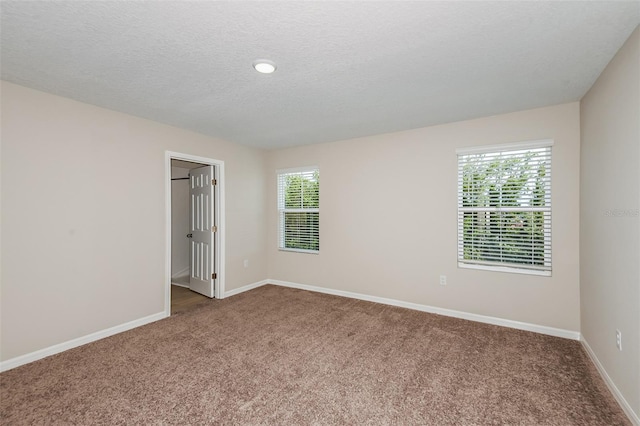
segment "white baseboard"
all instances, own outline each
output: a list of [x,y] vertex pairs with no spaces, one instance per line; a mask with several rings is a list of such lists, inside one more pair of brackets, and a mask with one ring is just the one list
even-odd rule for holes
[[270,280],[264,280],[257,282],[246,285],[239,288],[227,291],[225,291],[224,298],[229,297],[257,288],[267,284],[271,282]]
[[[225,292],[224,297],[229,297],[269,284],[329,294],[405,308],[501,326],[576,340],[580,340],[580,333],[572,331],[492,317],[424,305],[345,291],[326,288],[272,279],[268,279],[253,283]],[[165,311],[117,326],[65,342],[8,360],[0,363],[0,372],[9,370],[16,367],[107,337],[168,317]]]
[[272,284],[287,287],[300,289],[335,295],[400,307],[457,318],[495,325],[533,332],[575,340],[580,340],[580,332],[562,329],[493,317],[425,305],[351,292],[307,285],[284,281],[271,279],[266,282]]
[[167,317],[164,311],[159,313],[135,320],[81,337],[23,355],[1,362],[0,363],[0,372],[3,372],[67,350],[89,343],[132,329],[144,325],[163,319]]
[[179,287],[186,288],[191,288],[187,285],[175,282],[172,281],[171,284],[172,285]]
[[177,271],[178,272],[172,274],[171,277],[173,279],[185,276],[188,276],[190,273],[190,268],[188,265],[187,267],[182,269],[183,270]]
[[604,381],[613,395],[631,421],[636,426],[640,426],[640,418],[639,413],[635,413],[632,408],[618,389],[610,377],[584,337],[581,334],[580,339],[581,343],[591,360],[593,362]]
[[[132,321],[65,342],[58,344],[4,361],[0,362],[0,372],[8,371],[12,369],[76,347],[98,340],[144,325],[169,317],[164,311],[162,312]],[[225,297],[231,296],[259,287],[268,283],[268,279],[254,283],[249,284],[239,288],[225,292]],[[173,283],[171,285],[182,285]]]

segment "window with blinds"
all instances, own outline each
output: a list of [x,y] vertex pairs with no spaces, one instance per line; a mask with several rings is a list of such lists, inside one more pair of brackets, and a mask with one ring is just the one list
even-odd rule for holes
[[319,170],[316,166],[310,168],[279,170],[277,176],[278,205],[279,215],[279,249],[286,250],[319,253]]
[[465,267],[542,275],[551,275],[551,149],[553,140],[458,150],[458,263],[460,267]]

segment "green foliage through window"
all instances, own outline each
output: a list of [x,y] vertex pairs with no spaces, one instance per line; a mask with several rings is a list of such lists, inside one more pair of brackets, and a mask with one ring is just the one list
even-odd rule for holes
[[551,206],[550,173],[551,151],[550,147],[459,155],[458,180],[458,259],[461,263],[509,266],[518,268],[551,271]]
[[278,205],[280,216],[280,249],[312,251],[319,251],[319,172],[317,168],[299,171],[283,172],[278,174]]

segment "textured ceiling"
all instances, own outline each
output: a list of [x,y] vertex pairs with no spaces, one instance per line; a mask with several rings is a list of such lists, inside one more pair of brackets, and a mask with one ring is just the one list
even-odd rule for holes
[[[1,78],[15,83],[247,145],[272,148],[352,138],[579,100],[640,21],[640,2],[173,2],[79,1],[63,2],[1,1]],[[269,58],[279,65],[274,75],[260,75],[250,66],[256,58]]]

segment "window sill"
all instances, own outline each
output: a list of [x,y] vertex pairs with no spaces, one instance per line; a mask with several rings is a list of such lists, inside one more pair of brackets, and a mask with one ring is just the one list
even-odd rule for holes
[[530,275],[550,277],[552,275],[550,271],[523,269],[514,267],[504,266],[494,266],[473,264],[458,262],[458,268],[471,269],[484,270],[488,271],[509,273]]
[[287,252],[293,252],[310,254],[314,254],[318,255],[319,254],[319,250],[310,250],[300,249],[282,248],[277,249],[280,251]]

